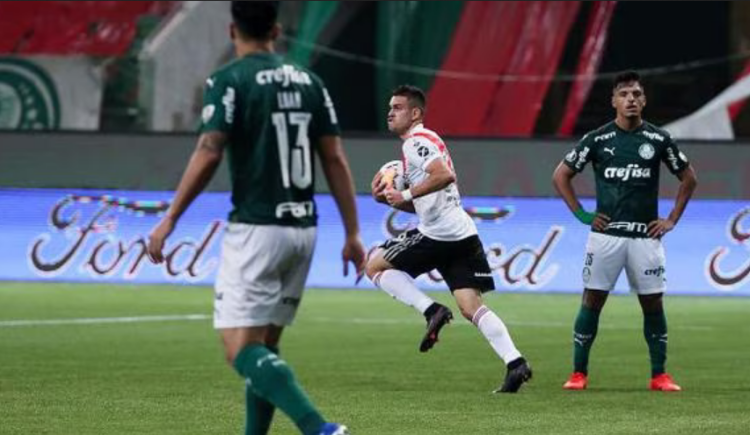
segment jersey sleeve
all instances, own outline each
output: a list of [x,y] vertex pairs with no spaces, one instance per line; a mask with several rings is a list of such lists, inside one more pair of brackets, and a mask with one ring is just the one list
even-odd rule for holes
[[585,135],[571,151],[567,153],[563,161],[565,165],[577,173],[581,172],[585,168],[586,164],[593,160],[594,155],[593,148],[593,143],[590,139],[590,134]]
[[666,136],[665,143],[661,157],[662,160],[672,174],[678,174],[688,167],[690,163],[686,155],[681,151],[678,148],[671,136]]
[[203,107],[201,117],[201,121],[200,132],[217,131],[228,133],[231,131],[235,120],[236,98],[236,90],[222,75],[214,75],[206,80],[203,98]]
[[316,107],[313,118],[314,120],[314,124],[310,135],[314,138],[318,138],[324,136],[340,136],[340,128],[335,108],[332,100],[327,90],[323,84],[319,82],[320,90],[322,94],[322,104],[320,104]]
[[414,166],[418,167],[423,170],[431,163],[435,160],[442,157],[441,153],[437,145],[426,139],[410,138],[405,141],[402,148],[404,156],[407,162]]

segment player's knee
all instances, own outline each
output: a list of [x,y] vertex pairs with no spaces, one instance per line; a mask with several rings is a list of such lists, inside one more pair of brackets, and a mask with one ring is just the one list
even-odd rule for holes
[[230,367],[234,368],[234,363],[237,356],[239,352],[235,349],[232,349],[226,348],[224,353],[226,362]]
[[462,315],[462,316],[470,322],[473,320],[474,315],[476,312],[476,310],[471,308],[467,307],[460,306],[459,308]]
[[365,273],[371,281],[374,281],[376,275],[388,269],[388,264],[383,260],[381,255],[377,252],[371,255],[367,262],[365,269]]
[[657,294],[645,295],[639,295],[639,299],[642,310],[644,314],[658,313],[663,311],[662,292]]
[[470,301],[463,301],[463,303],[459,304],[459,309],[463,317],[469,321],[473,323],[474,317],[482,306],[481,300],[472,300]]
[[366,265],[365,272],[368,277],[371,281],[374,281],[375,277],[378,273],[382,272],[382,268],[378,266],[375,262],[371,261],[367,261],[369,262]]
[[586,307],[593,310],[598,311],[602,310],[608,298],[609,292],[601,290],[585,289],[582,300],[582,304]]
[[462,316],[471,322],[476,313],[483,305],[481,295],[477,289],[470,288],[454,289],[453,291],[453,295],[455,299]]

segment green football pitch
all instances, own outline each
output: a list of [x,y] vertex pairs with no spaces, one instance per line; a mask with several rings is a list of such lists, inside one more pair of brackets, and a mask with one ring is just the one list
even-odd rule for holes
[[[507,323],[516,343],[532,364],[535,378],[516,395],[491,395],[506,370],[474,326],[460,318],[443,330],[440,343],[426,355],[417,351],[425,324],[418,314],[378,291],[311,290],[307,292],[295,324],[285,332],[281,352],[326,418],[347,424],[354,434],[749,434],[750,426],[750,299],[667,296],[666,305],[670,330],[668,369],[685,390],[680,393],[648,392],[649,364],[637,300],[632,296],[611,297],[602,316],[599,335],[591,356],[589,389],[579,393],[560,389],[571,368],[571,331],[580,296],[495,292],[485,300]],[[225,365],[219,341],[211,325],[212,291],[205,287],[0,283],[0,434],[243,434],[244,382]],[[272,434],[297,434],[287,417],[277,413]],[[432,295],[455,308],[446,291]]]

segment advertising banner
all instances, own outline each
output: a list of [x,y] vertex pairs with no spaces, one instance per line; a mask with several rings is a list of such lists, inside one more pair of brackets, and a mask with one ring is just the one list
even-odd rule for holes
[[[0,281],[65,281],[121,283],[212,284],[219,264],[221,241],[230,204],[228,193],[207,193],[200,196],[185,214],[165,247],[166,261],[160,265],[150,263],[145,252],[148,233],[168,207],[173,192],[141,192],[96,190],[0,189]],[[588,228],[576,221],[560,199],[485,197],[465,197],[462,204],[474,218],[485,247],[498,289],[525,292],[580,292],[583,285],[582,277]],[[666,272],[668,291],[673,294],[750,296],[750,206],[745,201],[693,200],[677,227],[663,239],[667,258]],[[344,234],[334,200],[328,194],[316,197],[320,217],[317,247],[307,286],[330,288],[375,288],[365,277],[356,287],[354,277],[342,277],[341,250]],[[359,196],[358,204],[364,241],[370,249],[416,225],[415,216],[374,202],[369,196]],[[424,289],[447,289],[438,274],[433,272],[422,276],[416,281]],[[622,273],[615,292],[628,292],[626,275]],[[672,209],[672,199],[660,202],[660,214],[665,215]],[[588,209],[594,209],[593,201],[583,202]]]

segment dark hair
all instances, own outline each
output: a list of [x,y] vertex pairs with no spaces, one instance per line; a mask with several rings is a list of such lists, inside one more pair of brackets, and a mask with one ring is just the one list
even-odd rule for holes
[[241,35],[251,39],[260,40],[266,40],[270,38],[271,31],[276,23],[278,15],[279,1],[231,1],[231,14],[234,23]]
[[405,84],[399,86],[392,91],[392,96],[402,96],[406,97],[411,107],[418,107],[424,114],[426,111],[426,97],[424,93],[421,89],[417,87],[412,85]]
[[632,82],[638,82],[640,85],[641,77],[639,73],[633,70],[629,70],[617,74],[614,79],[612,85],[612,89],[615,90],[622,84],[626,84]]

